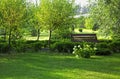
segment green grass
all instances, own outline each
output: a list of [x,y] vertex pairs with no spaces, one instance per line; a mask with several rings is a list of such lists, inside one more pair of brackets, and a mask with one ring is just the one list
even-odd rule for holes
[[[90,29],[83,29],[83,32],[80,32],[78,27],[77,29],[76,27],[75,32],[75,34],[92,34],[96,33],[97,34],[97,38],[100,39],[111,39],[111,37],[107,38],[106,37],[99,34],[98,35],[98,31],[94,31]],[[41,32],[39,40],[48,40],[49,38],[49,33],[45,31],[44,31],[42,32]],[[24,37],[26,40],[37,40],[37,36],[34,36],[28,35]]]
[[79,28],[76,28],[75,31],[75,33],[82,34],[87,34],[85,33],[89,34],[90,32],[90,34],[97,33],[99,31],[94,31],[91,29],[82,29],[82,32],[79,31]]
[[[48,40],[49,38],[49,33],[44,31],[45,32],[41,32],[40,37],[39,39],[42,40]],[[37,36],[34,36],[28,35],[24,37],[26,40],[37,40]]]
[[53,53],[55,54],[45,53],[24,53],[26,54],[6,55],[0,55],[0,79],[120,79],[120,54],[116,54],[111,56],[95,56],[90,59],[78,58],[80,59],[73,57],[75,56],[64,54],[59,54]]
[[91,29],[83,29],[82,33],[81,31],[80,33],[79,28],[76,28],[75,31],[76,34],[97,34],[97,39],[111,39],[110,35],[109,37],[108,37],[101,35],[99,31],[94,31]]

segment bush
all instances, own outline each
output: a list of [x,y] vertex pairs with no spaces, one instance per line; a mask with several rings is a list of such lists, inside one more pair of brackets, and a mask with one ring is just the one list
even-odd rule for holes
[[110,50],[111,49],[103,48],[101,49],[97,49],[96,51],[96,55],[108,55],[112,54]]
[[43,40],[45,41],[41,41],[41,43],[44,48],[49,47],[48,44],[48,40]]
[[53,50],[57,50],[59,52],[63,52],[72,53],[74,45],[74,43],[68,41],[68,42],[59,41],[59,42],[54,43],[51,48]]
[[70,39],[71,37],[71,30],[70,29],[66,29],[60,28],[59,30],[55,30],[53,34],[52,39],[56,39],[58,40],[61,39],[59,40],[66,39]]
[[97,50],[96,51],[96,55],[110,55],[111,54],[111,50],[109,44],[110,43],[103,42],[101,43],[97,43],[96,46]]
[[4,43],[0,43],[0,53],[7,53],[11,51],[20,52],[33,51],[37,51],[41,50],[42,46],[43,48],[45,44],[46,45],[44,42],[38,41],[28,41],[21,40],[17,41],[12,41],[11,47],[9,47],[7,43],[3,42]]
[[88,43],[84,42],[81,44],[84,46],[78,45],[79,46],[74,46],[73,51],[74,49],[73,54],[74,54],[78,57],[80,57],[80,56],[84,58],[90,58],[91,55],[94,55],[95,51],[95,48],[91,47]]
[[32,43],[31,46],[34,51],[38,51],[41,50],[42,47],[42,43],[40,42],[35,42],[37,43]]
[[84,30],[81,28],[79,28],[79,32],[82,32]]
[[[38,41],[33,40],[29,40],[24,42],[27,44],[38,42]],[[22,40],[22,42],[23,42],[23,41]]]
[[12,44],[13,50],[17,52],[25,52],[29,50],[33,50],[30,48],[33,47],[29,44],[25,44],[27,43],[22,41],[18,41],[14,44]]
[[9,47],[7,43],[0,43],[0,53],[6,53],[10,52],[11,48]]
[[25,41],[21,40],[23,41],[17,41],[13,44],[12,45],[12,46],[14,50],[14,51],[21,52],[32,51],[36,51],[41,50],[42,46],[43,46],[42,42],[38,41]]
[[101,48],[109,48],[109,44],[105,42],[100,42],[102,43],[97,43],[96,46],[98,49]]
[[105,39],[101,39],[100,38],[99,43],[111,43],[113,41],[111,40]]
[[110,48],[112,51],[112,52],[119,53],[120,53],[120,41],[118,40],[116,41],[114,41],[109,44]]

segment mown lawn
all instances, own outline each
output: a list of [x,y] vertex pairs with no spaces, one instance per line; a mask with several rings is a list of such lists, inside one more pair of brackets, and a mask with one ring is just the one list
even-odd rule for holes
[[24,53],[26,54],[6,55],[0,55],[0,79],[120,79],[120,54],[116,54],[111,56],[95,56],[90,59],[79,58],[79,59],[74,57],[73,55],[62,54],[58,54],[54,53],[55,54],[47,53]]

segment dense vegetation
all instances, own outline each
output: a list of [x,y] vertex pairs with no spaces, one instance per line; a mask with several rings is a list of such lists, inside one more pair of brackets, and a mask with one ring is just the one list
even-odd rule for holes
[[54,31],[59,29],[59,31],[60,31],[67,28],[69,33],[70,29],[71,29],[73,24],[75,24],[73,19],[75,7],[74,6],[74,1],[70,2],[67,0],[52,0],[54,1],[48,0],[41,0],[39,4],[38,2],[38,5],[32,4],[27,2],[23,0],[1,0],[0,5],[0,23],[1,34],[2,34],[4,39],[3,40],[8,42],[10,48],[11,42],[11,41],[15,41],[24,37],[28,30],[32,31],[32,35],[36,35],[37,33],[37,39],[35,40],[39,40],[40,34],[42,30],[47,31],[49,31],[49,45],[50,43],[50,42],[52,34]]
[[[3,79],[81,79],[120,79],[120,66],[119,68],[120,62],[120,10],[119,12],[120,6],[120,0],[89,0],[89,3],[85,8],[75,4],[75,0],[33,0],[37,2],[32,2],[28,0],[1,0],[0,3],[0,78]],[[83,34],[89,34],[93,33],[97,34],[98,42],[88,42],[84,41],[80,42],[73,42],[71,39],[71,34],[78,34],[76,33]],[[84,16],[83,17],[84,13],[88,13],[88,16]],[[36,40],[29,39],[33,37]],[[85,9],[82,13],[81,9]],[[80,17],[76,17],[76,15],[80,15]],[[46,39],[40,39],[42,38],[48,38]],[[103,39],[98,39],[101,38]]]
[[[38,51],[39,51],[45,48],[48,48],[53,51],[63,52],[67,52],[72,53],[74,45],[83,45],[83,43],[77,43],[71,42],[71,33],[76,33],[76,29],[80,30],[79,31],[78,33],[84,33],[82,29],[91,29],[98,32],[94,32],[99,34],[99,32],[101,28],[105,35],[102,35],[102,37],[110,37],[111,39],[107,41],[100,41],[99,39],[99,43],[88,43],[88,44],[93,47],[97,49],[96,50],[95,54],[98,55],[109,55],[113,53],[114,52],[120,52],[120,48],[119,31],[119,15],[118,11],[119,5],[119,1],[115,0],[109,0],[111,1],[105,0],[98,0],[94,2],[90,1],[90,4],[87,6],[90,7],[89,17],[83,17],[75,18],[74,16],[79,13],[75,13],[80,9],[80,6],[75,4],[74,0],[69,1],[67,0],[52,0],[54,1],[48,0],[42,0],[38,1],[36,0],[36,3],[32,3],[28,1],[20,0],[1,0],[0,5],[0,53],[15,52]],[[45,34],[47,30],[48,37],[48,40],[40,41],[40,37],[41,33]],[[30,35],[33,36],[37,37],[35,42],[31,40],[29,41],[23,38],[30,37]],[[85,45],[83,49],[87,47]],[[101,35],[103,32],[100,32]],[[115,6],[114,8],[111,6]],[[109,21],[113,20],[112,21],[112,22]]]
[[96,1],[91,3],[90,8],[91,6],[90,17],[88,19],[88,27],[91,27],[89,26],[93,27],[93,26],[98,28],[100,29],[100,33],[107,37],[111,36],[113,40],[114,39],[119,39],[120,37],[120,15],[119,15],[120,13],[119,8],[120,10],[120,6],[119,3],[120,5],[120,0],[96,0]]

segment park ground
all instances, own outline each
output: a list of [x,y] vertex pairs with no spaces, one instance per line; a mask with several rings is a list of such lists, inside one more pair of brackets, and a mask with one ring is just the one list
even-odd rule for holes
[[65,54],[49,52],[46,52],[42,51],[44,52],[30,53],[11,54],[9,55],[5,54],[1,54],[0,57],[0,79],[120,79],[120,54],[113,54],[110,56],[93,56],[89,59],[81,58],[76,58],[74,55],[70,54]]

